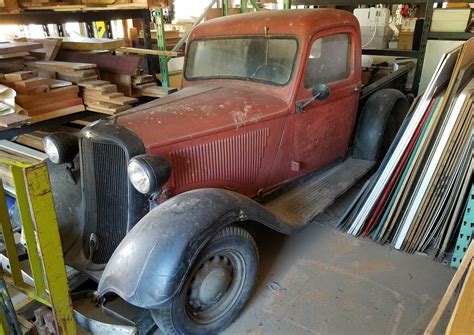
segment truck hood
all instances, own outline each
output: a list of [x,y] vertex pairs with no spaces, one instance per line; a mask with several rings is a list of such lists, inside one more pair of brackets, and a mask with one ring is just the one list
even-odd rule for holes
[[184,88],[178,92],[151,102],[117,115],[116,122],[120,125],[130,129],[140,137],[147,149],[170,144],[175,142],[188,140],[226,130],[239,128],[247,124],[273,118],[288,112],[288,106],[284,101],[272,95],[263,93],[237,86],[201,85]]

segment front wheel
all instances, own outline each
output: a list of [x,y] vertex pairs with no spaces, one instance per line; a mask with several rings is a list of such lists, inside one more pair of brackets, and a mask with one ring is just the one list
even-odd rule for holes
[[216,235],[202,250],[194,263],[182,288],[167,308],[152,311],[152,315],[159,328],[166,334],[216,334],[228,327],[238,316],[249,297],[255,282],[258,265],[258,250],[255,242],[250,233],[241,227],[229,226],[219,231]]

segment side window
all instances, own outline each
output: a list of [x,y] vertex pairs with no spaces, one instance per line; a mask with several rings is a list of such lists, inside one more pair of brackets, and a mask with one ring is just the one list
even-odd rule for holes
[[350,38],[348,34],[336,34],[317,39],[312,45],[304,78],[304,87],[308,89],[311,88],[317,84],[326,84],[344,79],[348,77],[350,72],[350,57],[351,55]]

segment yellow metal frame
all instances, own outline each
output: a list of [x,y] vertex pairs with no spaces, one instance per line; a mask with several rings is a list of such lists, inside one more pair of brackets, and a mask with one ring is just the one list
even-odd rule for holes
[[44,162],[33,164],[14,161],[0,157],[0,162],[9,166],[12,176],[19,212],[28,252],[28,257],[35,286],[32,287],[24,282],[14,238],[12,227],[8,213],[2,180],[0,178],[0,222],[10,264],[11,274],[0,271],[5,281],[23,292],[32,298],[52,308],[58,328],[59,334],[76,334],[76,325],[73,315],[73,309],[68,288],[68,284],[60,238],[47,166]]

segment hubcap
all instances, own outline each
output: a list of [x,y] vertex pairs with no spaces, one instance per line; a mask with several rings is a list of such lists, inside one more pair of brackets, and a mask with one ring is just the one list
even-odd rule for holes
[[204,310],[216,303],[224,296],[232,281],[233,268],[229,259],[224,256],[213,256],[203,263],[197,272],[191,284],[191,291],[189,297],[189,303],[195,310]]

